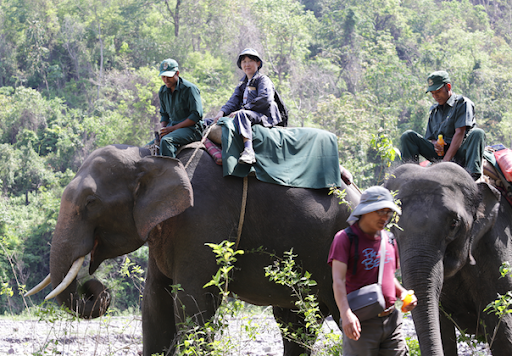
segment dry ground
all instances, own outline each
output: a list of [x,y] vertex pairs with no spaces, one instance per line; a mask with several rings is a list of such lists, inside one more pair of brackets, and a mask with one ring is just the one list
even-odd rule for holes
[[[140,315],[128,317],[103,317],[99,319],[89,321],[81,320],[63,320],[59,318],[54,321],[23,320],[5,317],[0,318],[0,355],[51,355],[96,356],[137,356],[142,352],[141,323]],[[255,356],[272,356],[282,355],[282,343],[280,337],[279,330],[268,309],[263,308],[258,312],[252,312],[230,320],[229,330],[225,331],[224,338],[229,338],[230,347],[226,348],[226,356],[250,355]],[[459,355],[490,355],[482,345],[471,351],[466,344],[459,344]],[[404,322],[404,333],[409,337],[415,338],[414,326],[410,317],[405,317]],[[334,321],[330,317],[323,325],[323,332],[327,333],[332,329],[336,334],[340,333]],[[324,347],[321,340],[314,345],[317,351]],[[45,320],[51,320],[53,316],[47,316]],[[322,354],[318,351],[313,354]]]

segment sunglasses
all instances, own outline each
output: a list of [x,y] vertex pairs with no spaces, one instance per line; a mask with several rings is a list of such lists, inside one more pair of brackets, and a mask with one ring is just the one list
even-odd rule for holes
[[382,209],[374,211],[381,217],[386,216],[388,218],[390,218],[394,213],[394,211],[390,210],[389,211]]

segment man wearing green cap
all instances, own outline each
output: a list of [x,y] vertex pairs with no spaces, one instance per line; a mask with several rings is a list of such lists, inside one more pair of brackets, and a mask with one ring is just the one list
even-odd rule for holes
[[[474,116],[474,103],[468,98],[453,93],[450,79],[447,71],[435,71],[427,77],[428,87],[426,92],[431,94],[437,103],[430,108],[429,118],[426,133],[424,137],[411,130],[404,132],[401,137],[402,161],[418,161],[420,155],[430,161],[454,161],[466,168],[475,180],[482,175],[482,159],[485,146],[485,135],[484,131],[476,127],[476,122]],[[444,145],[438,143],[439,134],[443,137]]]
[[203,113],[202,105],[199,88],[185,79],[179,77],[179,72],[178,63],[173,59],[166,59],[160,63],[160,76],[165,84],[159,90],[161,122],[160,135],[160,151],[163,156],[175,157],[178,147],[192,142],[202,140],[200,119],[201,120]]

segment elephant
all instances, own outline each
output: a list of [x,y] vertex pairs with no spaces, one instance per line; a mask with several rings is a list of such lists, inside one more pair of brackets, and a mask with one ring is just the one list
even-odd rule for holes
[[493,356],[512,355],[512,315],[506,314],[500,322],[496,314],[484,310],[487,305],[497,299],[498,293],[503,295],[512,289],[512,277],[500,278],[500,267],[503,261],[512,261],[512,207],[496,188],[483,181],[475,182],[467,171],[456,163],[445,162],[426,167],[415,164],[404,164],[395,168],[384,184],[389,190],[398,191],[397,198],[402,204],[402,214],[398,222],[399,228],[393,229],[399,250],[401,270],[404,286],[415,291],[419,303],[412,313],[422,355],[457,355],[455,324],[469,334],[486,336]]
[[[214,286],[203,288],[217,271],[216,257],[207,243],[218,244],[225,240],[236,240],[242,202],[243,178],[222,176],[222,170],[204,150],[186,149],[176,158],[152,156],[146,148],[123,145],[110,145],[96,150],[85,160],[76,175],[63,192],[59,214],[51,244],[50,277],[57,301],[86,318],[102,316],[108,303],[108,295],[103,286],[96,281],[81,287],[88,299],[83,301],[77,292],[76,272],[68,273],[81,265],[84,257],[90,253],[89,274],[93,274],[103,261],[136,250],[146,243],[150,249],[142,306],[143,354],[147,356],[169,349],[177,332],[176,324],[186,314],[203,323],[214,315],[219,302],[218,289]],[[301,320],[292,309],[296,309],[290,288],[272,282],[265,276],[264,267],[273,264],[270,252],[280,256],[292,248],[298,265],[310,273],[318,285],[311,291],[317,295],[321,311],[325,316],[332,314],[335,320],[339,320],[339,313],[333,296],[331,271],[326,262],[330,245],[336,232],[347,226],[346,220],[360,198],[359,189],[343,183],[339,190],[345,190],[347,204],[340,204],[339,198],[328,194],[330,189],[308,189],[265,183],[250,175],[247,179],[247,195],[246,208],[238,248],[247,252],[262,248],[270,253],[249,253],[239,255],[228,287],[239,299],[257,305],[272,305],[276,319],[300,324]],[[297,355],[307,351],[297,344],[284,340],[284,355]],[[180,284],[182,289],[176,296],[172,295],[170,286]]]

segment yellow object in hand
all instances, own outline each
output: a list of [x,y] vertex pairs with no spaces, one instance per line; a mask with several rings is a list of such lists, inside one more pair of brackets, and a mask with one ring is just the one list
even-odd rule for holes
[[402,309],[401,307],[402,312],[406,312],[405,308],[412,302],[412,296],[414,295],[414,291],[412,290],[408,290],[406,295],[402,300],[403,304],[402,305]]
[[438,153],[439,156],[444,156],[444,147],[445,143],[443,137],[443,135],[438,135],[438,138],[437,143],[443,147],[443,151],[442,153]]

